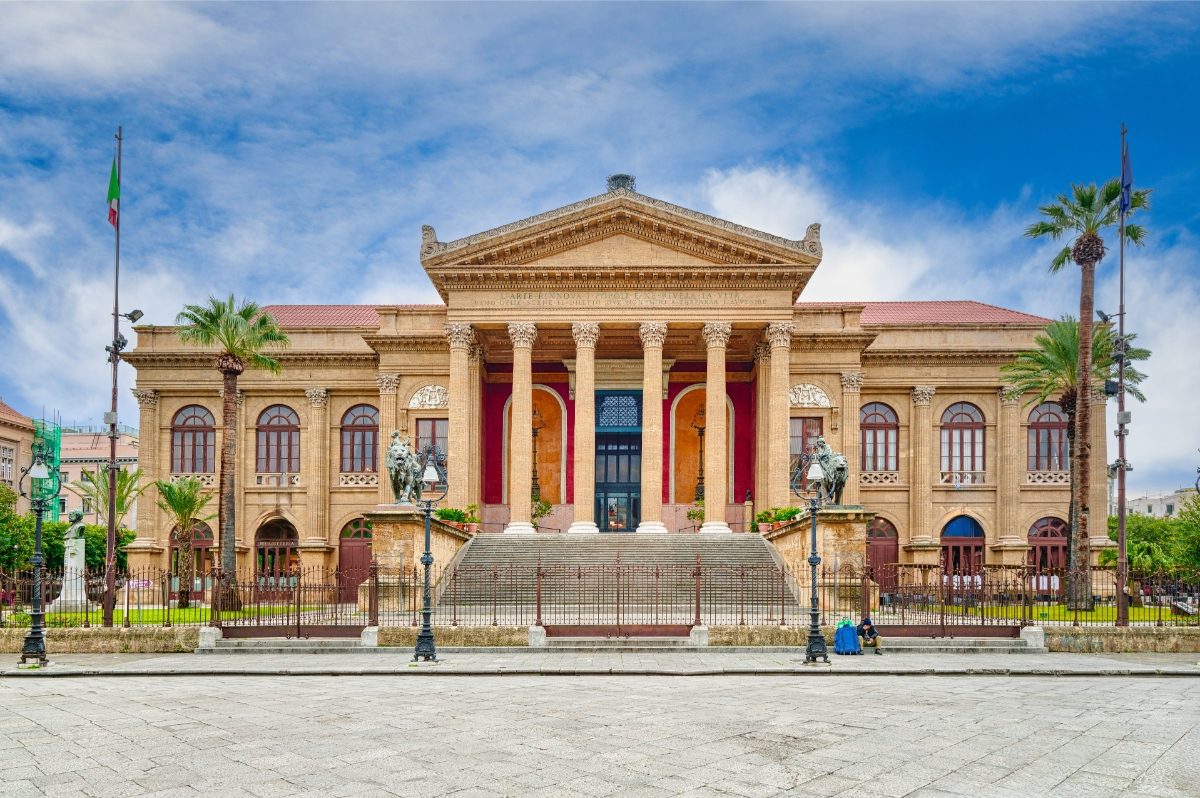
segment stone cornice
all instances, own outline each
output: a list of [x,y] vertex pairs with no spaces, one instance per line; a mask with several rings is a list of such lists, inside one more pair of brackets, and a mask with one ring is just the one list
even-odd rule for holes
[[933,361],[940,365],[983,365],[992,366],[1011,361],[1020,350],[976,349],[888,349],[886,350],[867,350],[862,353],[863,366],[870,366],[908,364]]
[[390,336],[380,335],[369,335],[363,336],[363,340],[377,353],[390,352],[420,352],[445,353],[449,351],[450,345],[445,333],[429,333],[425,334]]
[[[377,361],[376,352],[303,352],[289,351],[272,355],[284,368],[304,366],[373,366]],[[122,360],[129,362],[137,368],[213,368],[214,354],[210,352],[133,352],[122,355]],[[442,350],[446,349],[445,337],[438,336]]]
[[[627,229],[618,231],[640,236],[656,235],[699,247],[718,263],[726,259],[722,252],[742,250],[741,262],[784,262],[818,264],[822,254],[819,225],[810,225],[804,239],[792,240],[734,223],[623,188],[619,188],[571,204],[450,242],[438,242],[433,227],[425,226],[422,231],[421,262],[427,268],[452,262],[519,262],[512,258],[534,259],[558,250],[578,246],[581,241],[563,242],[564,238],[588,234],[590,228],[615,224]],[[619,232],[610,227],[602,236]],[[541,254],[531,255],[535,250],[544,250]]]
[[791,347],[793,351],[851,351],[863,353],[864,359],[867,353],[863,351],[877,338],[876,332],[859,331],[855,332],[840,331],[836,332],[798,332],[792,335]]

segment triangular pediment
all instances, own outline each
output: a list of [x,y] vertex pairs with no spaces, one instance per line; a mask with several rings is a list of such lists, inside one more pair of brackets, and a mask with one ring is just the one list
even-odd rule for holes
[[678,248],[638,237],[627,232],[615,232],[599,240],[583,243],[570,248],[551,252],[542,257],[535,257],[525,262],[542,267],[562,267],[566,268],[582,266],[600,268],[636,265],[641,266],[682,265],[701,266],[722,263],[719,259],[685,251]]

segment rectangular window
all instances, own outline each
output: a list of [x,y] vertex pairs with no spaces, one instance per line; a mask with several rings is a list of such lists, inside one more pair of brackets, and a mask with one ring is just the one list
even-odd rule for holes
[[257,473],[282,473],[295,474],[299,473],[299,430],[274,430],[269,427],[262,427],[258,429],[257,453]]
[[898,471],[898,430],[893,427],[865,427],[861,429],[862,439],[862,469],[867,472],[888,471]]
[[0,481],[11,486],[13,482],[15,469],[15,449],[7,446],[0,446]]
[[[790,455],[789,474],[795,474],[797,469],[801,467],[803,460],[803,455],[810,454],[816,450],[817,438],[822,435],[823,423],[821,417],[792,417],[790,421]],[[802,486],[806,485],[806,475],[801,473],[800,482]]]

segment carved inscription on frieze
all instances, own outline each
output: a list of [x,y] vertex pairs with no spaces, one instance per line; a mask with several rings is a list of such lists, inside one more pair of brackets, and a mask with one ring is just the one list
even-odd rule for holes
[[535,291],[520,291],[458,292],[455,304],[478,309],[529,308],[533,307],[556,308],[586,308],[635,307],[644,310],[652,308],[687,308],[772,307],[780,304],[780,297],[773,292],[720,290],[640,291],[621,290],[589,292],[571,291]]

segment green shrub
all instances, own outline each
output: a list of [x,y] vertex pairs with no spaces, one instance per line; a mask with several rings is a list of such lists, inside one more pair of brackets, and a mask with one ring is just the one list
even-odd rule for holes
[[467,523],[469,517],[467,512],[461,509],[448,507],[440,508],[435,511],[434,515],[441,520],[449,522],[460,523]]
[[687,511],[686,518],[694,522],[702,522],[704,518],[704,500],[702,499],[696,501],[695,506]]

